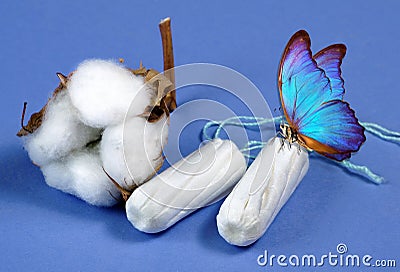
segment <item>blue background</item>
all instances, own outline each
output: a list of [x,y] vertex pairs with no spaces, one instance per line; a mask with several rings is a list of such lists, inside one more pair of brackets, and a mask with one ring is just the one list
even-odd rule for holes
[[[139,232],[130,225],[122,207],[108,208],[95,207],[47,186],[39,169],[32,164],[15,134],[18,130],[23,101],[29,101],[28,113],[40,109],[58,82],[55,72],[70,73],[81,60],[89,58],[125,58],[127,66],[136,67],[141,59],[147,67],[162,69],[161,43],[157,24],[163,17],[171,16],[172,22],[176,65],[197,62],[208,62],[222,64],[243,73],[258,86],[272,108],[279,107],[276,82],[278,63],[286,42],[296,30],[305,29],[310,33],[314,52],[332,43],[344,42],[349,50],[342,66],[347,90],[345,97],[362,121],[373,121],[395,130],[400,130],[399,113],[399,73],[400,53],[398,1],[236,1],[79,1],[0,1],[1,122],[0,187],[0,271],[174,271],[260,271],[287,270],[279,267],[259,267],[255,259],[267,249],[272,254],[324,254],[335,251],[337,243],[346,243],[351,254],[370,254],[376,259],[397,259],[399,267],[400,237],[400,221],[399,146],[379,140],[370,135],[358,154],[353,157],[354,161],[367,165],[389,181],[379,187],[324,160],[311,158],[309,171],[305,178],[264,236],[252,247],[238,248],[228,244],[218,235],[215,219],[220,203],[202,209],[161,234],[150,235]],[[197,147],[200,141],[200,126],[190,126],[183,136],[182,153],[189,153]],[[178,104],[201,96],[201,86],[178,97]],[[335,271],[339,269],[326,266],[313,271]],[[234,108],[236,102],[226,97],[223,102]],[[378,271],[395,271],[396,269],[382,269]],[[354,270],[365,271],[364,267]]]

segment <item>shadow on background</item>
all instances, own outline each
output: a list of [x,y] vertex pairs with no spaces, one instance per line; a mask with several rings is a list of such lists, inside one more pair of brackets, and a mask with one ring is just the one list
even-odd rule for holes
[[36,206],[40,209],[47,210],[58,213],[64,216],[72,217],[76,221],[92,221],[104,224],[107,229],[117,239],[129,242],[143,242],[156,235],[150,235],[139,232],[127,220],[123,203],[110,208],[93,206],[73,196],[50,187],[45,183],[44,178],[39,168],[32,164],[27,154],[22,147],[13,145],[2,151],[0,155],[0,171],[1,175],[0,190],[0,204],[3,209],[13,209],[14,205],[22,205],[26,207]]
[[[345,185],[344,182],[339,182],[335,180],[337,173],[331,169],[339,167],[334,163],[326,163],[325,160],[317,159],[310,159],[310,169],[301,183],[286,204],[278,214],[264,235],[252,245],[245,247],[238,247],[229,244],[219,235],[216,224],[216,216],[223,201],[221,201],[209,208],[211,215],[202,223],[200,232],[198,236],[200,244],[209,250],[229,254],[235,254],[245,252],[250,248],[257,249],[257,252],[263,252],[267,247],[268,249],[281,248],[282,242],[288,247],[294,246],[300,242],[313,234],[324,214],[322,211],[328,210],[334,203],[343,190]],[[324,172],[324,176],[320,175]]]

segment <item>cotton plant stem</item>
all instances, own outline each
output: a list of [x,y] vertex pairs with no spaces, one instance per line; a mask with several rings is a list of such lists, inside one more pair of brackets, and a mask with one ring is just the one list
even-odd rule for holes
[[172,40],[171,25],[170,23],[171,21],[169,17],[164,19],[160,22],[159,27],[161,35],[163,51],[164,67],[165,76],[171,81],[172,85],[172,90],[166,95],[164,100],[168,108],[169,112],[171,112],[177,108],[176,100],[175,79],[174,64],[174,60]]
[[21,127],[21,131],[17,133],[17,136],[23,136],[23,134],[27,133],[29,134],[33,132],[27,128],[24,124],[26,110],[27,106],[27,102],[24,102],[22,114],[20,123]]
[[[51,99],[42,107],[42,108],[39,112],[33,113],[28,121],[27,125],[24,125],[24,121],[26,112],[27,102],[24,102],[24,104],[21,119],[21,128],[16,135],[20,137],[26,136],[33,133],[37,129],[41,126],[46,109],[48,104]],[[58,86],[54,91],[52,95],[52,99],[53,98],[61,91],[65,89],[68,78],[62,74],[61,73],[57,73],[57,75],[60,80],[60,82]]]
[[[132,193],[132,192],[125,189],[121,186],[120,186],[118,182],[113,179],[104,168],[103,166],[102,168],[104,172],[110,180],[114,185],[120,192],[124,201],[126,202],[129,198]],[[110,193],[113,198],[114,196]]]

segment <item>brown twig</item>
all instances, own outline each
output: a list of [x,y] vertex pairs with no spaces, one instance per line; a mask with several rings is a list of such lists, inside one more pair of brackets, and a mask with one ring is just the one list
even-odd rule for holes
[[21,119],[21,129],[18,131],[17,136],[20,137],[26,136],[33,133],[41,126],[46,110],[47,107],[50,101],[56,97],[60,92],[66,89],[66,87],[68,79],[72,74],[71,72],[68,77],[67,77],[60,73],[57,73],[58,78],[60,79],[60,83],[54,91],[52,95],[52,96],[42,108],[39,112],[33,113],[29,119],[27,125],[24,125],[24,121],[26,112],[26,108],[27,104],[25,101]]
[[25,117],[27,105],[27,102],[24,102],[22,114],[21,119],[21,126],[22,130],[30,134],[33,132],[27,128],[24,124]]
[[56,74],[60,81],[60,85],[61,84],[63,88],[67,88],[66,87],[68,79],[66,76],[59,72],[56,73]]
[[125,202],[127,201],[132,193],[132,192],[129,191],[125,189],[109,175],[106,170],[105,170],[103,166],[102,168],[104,172],[114,185],[120,192]]
[[170,80],[173,85],[172,89],[165,97],[165,101],[167,105],[169,112],[172,112],[177,107],[176,100],[175,80],[174,61],[173,49],[172,40],[172,35],[171,30],[170,19],[169,17],[164,19],[159,23],[159,27],[161,35],[163,50],[164,68],[165,76]]

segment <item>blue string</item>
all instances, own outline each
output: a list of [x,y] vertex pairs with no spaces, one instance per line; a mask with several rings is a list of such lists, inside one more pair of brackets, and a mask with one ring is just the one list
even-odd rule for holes
[[400,144],[400,133],[398,132],[392,131],[374,123],[365,122],[361,122],[360,124],[365,127],[366,131],[367,131],[372,134],[383,140],[385,140],[389,142]]
[[[268,123],[273,123],[276,125],[283,121],[283,116],[281,116],[270,118],[266,118],[247,116],[235,116],[222,121],[209,121],[203,128],[203,138],[207,140],[211,140],[215,138],[219,138],[221,132],[225,126],[237,126],[247,128],[256,127]],[[361,122],[360,124],[365,127],[366,131],[379,138],[386,141],[398,144],[400,144],[400,132],[393,131],[385,128],[377,124],[368,122]],[[337,162],[338,165],[359,175],[365,176],[375,184],[380,184],[384,182],[384,178],[374,173],[366,166],[354,164],[348,160],[345,160],[341,162]],[[267,142],[251,140],[240,150],[246,158],[255,159],[256,155],[252,155],[248,152],[263,148],[266,143]],[[211,136],[207,133],[212,126],[217,126],[217,128]]]
[[[215,138],[219,138],[221,132],[225,126],[236,126],[248,128],[253,127],[257,127],[267,123],[272,123],[270,122],[278,123],[284,120],[282,116],[275,117],[270,119],[266,118],[247,116],[235,116],[222,121],[209,121],[203,128],[203,137],[207,140],[211,140]],[[211,126],[218,126],[213,136],[209,136],[207,132]]]
[[252,155],[247,152],[254,150],[261,149],[262,149],[266,143],[262,141],[257,141],[251,140],[253,141],[248,141],[248,143],[241,149],[240,150],[243,154],[246,157],[251,159],[255,159],[256,157],[256,155]]
[[372,172],[368,167],[360,165],[357,165],[353,163],[348,160],[345,160],[341,162],[336,162],[340,165],[350,170],[359,174],[363,174],[375,183],[378,184],[380,184],[384,182],[384,178]]

